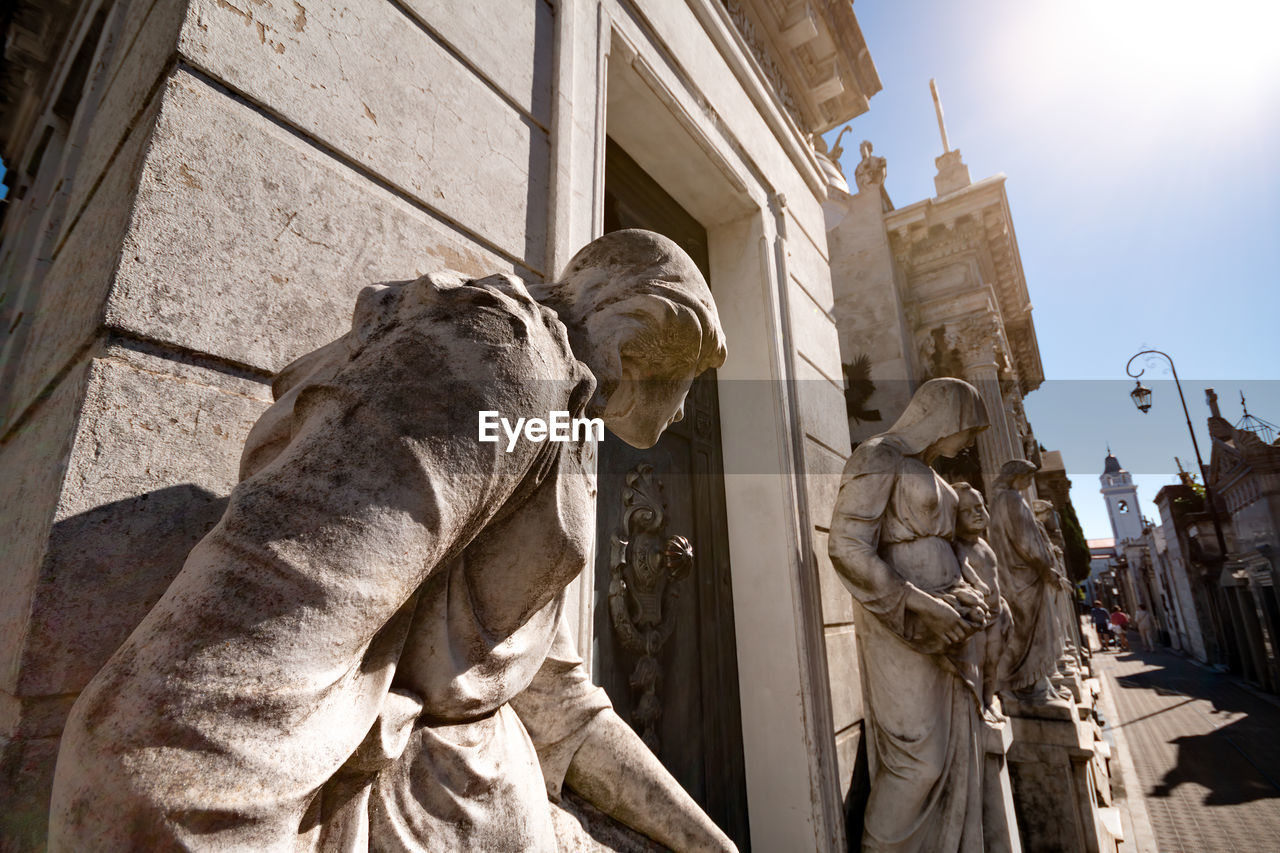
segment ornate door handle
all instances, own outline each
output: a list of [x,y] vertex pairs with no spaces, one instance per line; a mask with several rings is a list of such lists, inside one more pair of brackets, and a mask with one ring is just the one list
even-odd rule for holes
[[641,731],[644,742],[656,753],[661,745],[655,728],[662,713],[659,697],[662,675],[658,655],[675,630],[677,612],[675,606],[685,579],[693,567],[693,549],[687,538],[677,535],[666,535],[667,518],[662,483],[652,476],[652,465],[642,463],[627,474],[622,497],[623,511],[620,531],[612,535],[608,600],[612,625],[623,647],[640,656],[628,682],[639,697],[631,720]]

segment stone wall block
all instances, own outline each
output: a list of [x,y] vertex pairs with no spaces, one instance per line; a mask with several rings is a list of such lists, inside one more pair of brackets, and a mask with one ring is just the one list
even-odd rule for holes
[[[0,695],[14,692],[33,591],[62,489],[63,477],[72,448],[80,406],[88,378],[87,364],[82,363],[68,373],[36,411],[7,438],[0,451],[0,521],[4,534],[0,541],[0,563],[3,567],[4,594],[0,596]],[[0,735],[13,733],[11,727],[0,726]]]
[[11,388],[0,390],[0,421],[11,425],[89,342],[102,322],[105,304],[119,260],[119,255],[134,203],[137,182],[156,112],[154,104],[134,127],[124,148],[113,162],[97,191],[54,257],[40,285],[33,311],[25,317],[17,333],[25,336],[18,353],[19,365]]
[[[823,621],[827,626],[852,624],[853,620],[854,601],[851,594],[840,578],[829,555],[829,535],[821,531],[814,531],[811,535],[815,554],[819,580],[822,605]],[[831,677],[837,677],[834,672]]]
[[63,492],[34,594],[17,687],[19,696],[47,696],[77,693],[153,606],[198,540],[215,524],[225,507],[225,497],[237,481],[240,452],[250,427],[269,403],[269,390],[260,383],[114,346],[91,362],[82,415],[67,469]]
[[863,714],[855,632],[852,625],[825,628],[825,636],[832,695],[831,699],[835,731],[841,731],[862,719]]
[[788,272],[806,289],[824,310],[831,312],[834,303],[831,272],[827,246],[814,243],[826,237],[825,233],[811,234],[796,218],[789,204],[786,209],[788,219],[787,226],[786,259]]
[[[800,412],[802,426],[806,434],[839,454],[847,456],[850,447],[844,393],[843,389],[818,370],[802,356],[796,359],[798,407]],[[825,511],[829,514],[830,506]]]
[[0,807],[0,848],[7,853],[25,853],[45,850],[50,795],[59,742],[59,738],[19,739],[12,740],[0,735]]
[[801,233],[791,235],[786,244],[789,297],[792,331],[796,348],[801,352],[829,378],[840,381],[842,359],[831,291],[830,268],[824,257],[807,237]]
[[841,789],[849,790],[849,784],[854,776],[854,767],[858,761],[858,750],[863,734],[863,728],[859,725],[853,725],[836,735],[836,749],[837,773],[840,778]]
[[816,301],[811,294],[792,277],[789,288],[789,294],[793,337],[796,349],[820,369],[825,376],[838,382],[842,379],[842,363],[838,329],[828,303],[825,307]]
[[71,190],[67,221],[82,209],[94,189],[97,178],[109,165],[130,128],[147,102],[147,97],[176,53],[178,37],[187,12],[187,0],[134,0],[129,6],[121,37],[109,68],[107,85],[93,117],[92,128],[86,141]]
[[167,86],[163,110],[140,188],[135,223],[127,239],[118,280],[108,311],[108,322],[138,334],[274,372],[302,354],[329,342],[349,329],[356,295],[367,285],[380,281],[409,279],[443,267],[477,275],[514,270],[513,264],[473,243],[461,233],[332,159],[261,114],[181,69]]
[[829,528],[844,465],[845,459],[810,439],[805,440],[806,484],[809,510],[812,524],[824,530]]
[[411,197],[454,220],[540,271],[545,261],[549,150],[547,134],[506,102],[398,8],[385,0],[352,0],[342,5],[244,2],[240,0],[194,0],[180,42],[180,53],[190,62]]
[[[500,90],[545,127],[550,125],[553,29],[555,12],[547,0],[490,0],[484,3],[458,3],[453,0],[404,0],[404,5],[408,8]],[[495,37],[495,22],[501,22],[501,37]]]

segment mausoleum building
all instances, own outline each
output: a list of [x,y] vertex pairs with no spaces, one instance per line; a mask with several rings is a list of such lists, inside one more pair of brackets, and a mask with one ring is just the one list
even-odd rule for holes
[[983,488],[990,488],[1003,463],[1021,457],[1039,464],[1038,451],[1021,403],[1024,396],[1037,388],[1044,379],[1029,298],[1002,174],[973,182],[958,150],[952,149],[942,127],[944,151],[937,159],[936,196],[895,208],[885,188],[887,165],[868,142],[862,143],[862,158],[855,170],[855,188],[833,187],[826,205],[837,321],[851,392],[855,382],[871,382],[876,392],[850,408],[850,431],[855,443],[882,430],[905,406],[916,383],[941,375],[962,378],[978,387],[993,418],[992,426],[978,438],[977,461]]
[[[934,197],[896,209],[884,188],[885,164],[865,142],[851,189],[820,136],[863,113],[882,85],[850,4],[780,0],[485,0],[351,0],[342,4],[256,0],[19,0],[5,26],[0,143],[11,191],[0,222],[0,521],[6,532],[0,578],[0,849],[42,849],[58,743],[74,700],[160,598],[192,549],[218,522],[239,479],[247,433],[277,395],[280,370],[349,331],[357,295],[373,282],[401,282],[450,268],[475,279],[501,272],[532,284],[556,280],[579,249],[603,233],[638,227],[679,243],[710,284],[727,344],[728,360],[693,383],[682,413],[654,447],[641,451],[609,435],[598,445],[593,560],[567,589],[569,631],[594,680],[692,798],[742,850],[840,852],[857,846],[867,760],[854,602],[828,557],[832,514],[850,448],[891,425],[926,379],[960,377],[975,386],[991,423],[946,479],[968,478],[988,492],[1010,460],[1043,461],[1021,403],[1045,378],[1002,174],[975,182],[944,134]],[[1075,702],[1050,726],[1067,740],[1014,746],[1027,807],[1052,787],[1067,824],[1027,826],[1036,838],[1065,833],[1089,850],[1115,849],[1096,817],[1110,782],[1080,679],[1078,646],[1062,649],[1058,699],[1074,684]],[[1020,849],[1005,758],[1012,728],[987,745],[1008,850]],[[641,545],[648,569],[692,551],[689,575],[638,572]],[[662,641],[636,650],[636,619]],[[1065,471],[1044,480],[1065,501]]]
[[673,613],[659,727],[659,757],[744,850],[842,850],[860,707],[847,596],[827,563],[826,524],[849,447],[824,212],[827,184],[811,138],[863,112],[881,84],[850,5],[763,0],[569,0],[467,4],[362,0],[342,4],[191,0],[19,2],[7,30],[0,147],[12,178],[2,235],[4,350],[1,410],[6,593],[0,606],[0,832],[7,850],[39,846],[62,723],[75,696],[145,614],[225,506],[248,430],[270,401],[273,373],[348,329],[356,293],[372,282],[409,279],[445,266],[477,277],[503,271],[531,281],[554,278],[575,251],[605,230],[641,226],[670,235],[700,264],[718,303],[731,357],[694,388],[682,422],[651,452],[601,445],[596,561],[572,594],[578,646],[623,716],[633,712],[632,660],[620,646],[607,604],[612,537],[626,538],[623,498],[666,505],[666,533],[689,539],[696,567]]

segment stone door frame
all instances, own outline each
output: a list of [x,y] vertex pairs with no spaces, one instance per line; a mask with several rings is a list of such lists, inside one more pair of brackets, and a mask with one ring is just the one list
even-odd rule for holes
[[[727,513],[751,839],[755,849],[844,850],[843,806],[837,776],[830,693],[816,571],[804,531],[814,529],[808,511],[787,290],[785,201],[722,125],[702,106],[710,102],[699,87],[726,81],[697,79],[680,67],[643,14],[623,0],[565,0],[558,6],[548,270],[561,271],[574,250],[602,232],[605,139],[610,136],[707,229],[713,287],[731,355],[718,374]],[[592,578],[584,574],[571,590],[571,606],[576,607],[580,652],[590,653]]]

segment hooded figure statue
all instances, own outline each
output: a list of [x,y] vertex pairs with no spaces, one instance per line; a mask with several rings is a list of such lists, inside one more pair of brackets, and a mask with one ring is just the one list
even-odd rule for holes
[[986,409],[976,388],[958,379],[936,379],[922,384],[893,428],[858,445],[845,467],[830,530],[832,561],[859,605],[855,609],[870,772],[870,794],[864,817],[863,850],[908,853],[982,851],[982,728],[979,666],[967,649],[969,637],[990,621],[983,592],[966,581],[953,547],[958,495],[929,465],[935,458],[957,455],[989,424]]
[[1001,665],[1001,683],[1019,702],[1032,705],[1044,705],[1060,698],[1048,677],[1056,672],[1062,641],[1057,625],[1053,600],[1060,586],[1048,537],[1020,490],[1029,485],[1036,469],[1030,462],[1015,459],[1005,463],[995,484],[990,514],[990,542],[999,559],[1000,588],[1012,611],[1013,628],[1007,638]]

